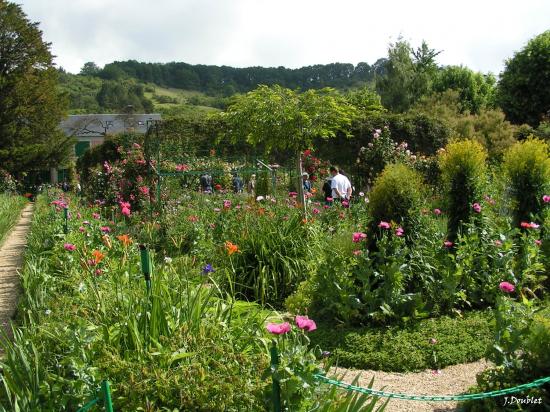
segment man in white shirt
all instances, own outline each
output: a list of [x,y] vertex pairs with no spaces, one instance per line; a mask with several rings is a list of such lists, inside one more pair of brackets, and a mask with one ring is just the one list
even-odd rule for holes
[[351,196],[352,190],[351,183],[347,177],[339,173],[338,169],[332,165],[329,170],[332,176],[331,186],[333,199],[345,200],[349,200]]

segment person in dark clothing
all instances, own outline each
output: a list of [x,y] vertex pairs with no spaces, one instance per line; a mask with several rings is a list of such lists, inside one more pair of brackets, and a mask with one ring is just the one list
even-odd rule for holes
[[241,177],[234,173],[232,182],[233,188],[234,193],[243,193],[244,183]]
[[201,191],[205,193],[212,193],[212,177],[207,173],[201,175],[200,178]]
[[323,194],[326,206],[327,205],[331,205],[332,201],[326,199],[332,199],[332,180],[333,179],[329,178],[324,183],[322,187]]

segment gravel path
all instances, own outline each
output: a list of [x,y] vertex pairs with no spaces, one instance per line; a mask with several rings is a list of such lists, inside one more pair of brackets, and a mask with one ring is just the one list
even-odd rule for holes
[[[340,368],[334,368],[337,376],[345,373],[343,381],[351,383],[355,376],[360,372],[359,386],[367,387],[374,374],[375,378],[373,388],[378,390],[382,389],[388,392],[395,392],[418,395],[457,395],[465,392],[472,386],[476,384],[476,375],[490,366],[484,359],[476,362],[450,366],[435,374],[431,370],[415,373],[392,373],[367,370],[356,370]],[[385,411],[392,412],[458,411],[456,402],[426,402],[397,400],[391,399]]]
[[0,249],[0,323],[3,329],[10,332],[9,323],[15,312],[19,293],[19,276],[18,272],[21,268],[23,261],[23,254],[26,244],[26,237],[30,228],[33,208],[33,204],[28,204],[23,210],[19,222],[6,237]]

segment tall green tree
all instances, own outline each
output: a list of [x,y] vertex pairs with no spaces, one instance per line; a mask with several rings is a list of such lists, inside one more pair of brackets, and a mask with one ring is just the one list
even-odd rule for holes
[[447,90],[454,90],[458,92],[459,98],[460,108],[463,113],[470,113],[479,114],[483,109],[492,108],[494,105],[494,97],[496,80],[492,74],[485,75],[479,72],[475,72],[468,68],[463,66],[447,66],[440,70],[434,82],[433,90],[436,92],[444,92]]
[[[301,93],[276,85],[270,87],[264,85],[237,98],[235,102],[222,115],[228,127],[229,138],[235,143],[243,139],[254,146],[261,145],[268,153],[275,149],[291,151],[296,155],[299,175],[301,175],[300,152],[311,147],[314,138],[321,138],[326,139],[334,137],[340,131],[349,136],[349,128],[357,112],[356,108],[333,89],[327,88],[316,90],[311,90]],[[298,187],[302,187],[301,182]]]
[[506,62],[505,68],[498,84],[497,101],[510,121],[517,124],[526,123],[536,128],[545,116],[550,116],[550,29],[529,41],[523,49]]
[[385,65],[385,74],[376,80],[376,88],[381,97],[383,105],[389,109],[396,112],[403,112],[407,110],[417,101],[422,97],[430,93],[432,89],[432,85],[437,73],[438,68],[435,59],[439,52],[429,48],[426,42],[422,42],[422,46],[415,50],[409,43],[401,38],[398,41],[390,45],[388,52],[388,59]]
[[50,45],[42,40],[42,34],[37,24],[29,21],[19,5],[0,0],[0,165],[11,172],[16,173],[27,170],[35,170],[57,165],[68,157],[72,144],[72,140],[64,136],[58,127],[65,110],[66,102],[57,89],[57,71],[53,66]]

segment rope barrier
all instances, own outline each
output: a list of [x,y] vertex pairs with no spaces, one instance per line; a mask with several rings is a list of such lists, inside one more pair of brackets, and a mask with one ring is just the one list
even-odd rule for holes
[[383,397],[396,399],[422,401],[455,401],[476,400],[504,395],[519,392],[531,388],[539,387],[550,381],[550,377],[546,377],[538,379],[532,382],[509,388],[482,393],[447,396],[412,395],[400,393],[395,393],[376,390],[357,386],[329,378],[320,374],[315,374],[315,378],[326,383],[351,391]]

